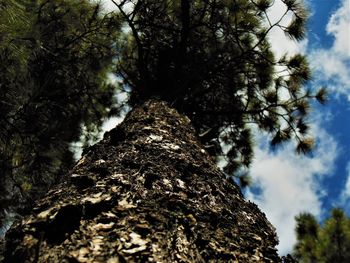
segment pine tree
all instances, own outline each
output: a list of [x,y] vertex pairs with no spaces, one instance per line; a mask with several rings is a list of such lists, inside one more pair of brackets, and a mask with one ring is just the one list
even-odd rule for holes
[[151,100],[133,109],[119,126],[104,135],[104,139],[87,150],[81,159],[62,183],[52,188],[45,197],[37,202],[32,212],[22,220],[15,223],[6,235],[5,262],[44,262],[223,262],[280,262],[275,247],[278,241],[273,227],[256,205],[244,199],[238,186],[225,178],[198,140],[189,119],[162,101]]
[[[116,51],[112,49],[119,32],[119,20],[116,15],[100,13],[101,6],[85,0],[2,0],[0,4],[0,161],[0,219],[6,210],[19,212],[49,188],[70,168],[74,161],[70,143],[79,140],[84,136],[86,141],[97,132],[103,120],[112,113],[115,102],[114,94],[116,87],[108,84],[107,75],[111,70],[112,61]],[[81,127],[85,127],[86,133]]]
[[[131,105],[156,97],[168,102],[191,119],[202,142],[213,156],[226,158],[227,163],[225,170],[228,175],[238,175],[240,168],[249,166],[253,157],[251,132],[253,124],[260,129],[271,134],[273,146],[295,139],[297,153],[307,153],[312,149],[313,140],[308,133],[307,116],[310,109],[310,100],[315,98],[323,104],[326,95],[324,88],[315,94],[309,91],[304,90],[303,85],[310,77],[310,71],[306,57],[300,54],[276,58],[271,49],[269,41],[269,32],[278,28],[293,40],[299,40],[304,37],[307,12],[302,2],[298,0],[283,0],[287,11],[275,22],[270,20],[269,10],[275,2],[270,0],[192,0],[171,1],[163,0],[130,1],[113,1],[124,18],[125,27],[129,28],[124,39],[119,43],[120,51],[117,73],[131,92]],[[288,15],[294,17],[288,26],[282,25],[281,21]],[[226,149],[221,148],[224,143]]]
[[[293,139],[297,141],[296,152],[307,153],[314,143],[307,133],[308,127],[305,119],[310,109],[310,100],[314,98],[324,103],[324,89],[316,94],[303,90],[303,84],[311,77],[306,57],[299,55],[275,58],[268,41],[269,31],[278,27],[293,39],[300,40],[304,35],[306,12],[301,2],[296,0],[284,0],[287,10],[281,19],[290,14],[294,18],[288,27],[270,22],[267,10],[274,4],[271,0],[204,0],[158,1],[154,0],[136,1],[129,0],[117,1],[111,0],[119,10],[111,21],[117,21],[122,33],[113,44],[117,51],[115,72],[122,81],[123,89],[130,93],[129,105],[133,106],[124,123],[105,135],[104,141],[86,150],[84,156],[59,184],[52,188],[48,194],[37,202],[32,212],[12,227],[6,238],[5,261],[52,262],[145,262],[149,261],[170,262],[231,262],[279,262],[276,250],[277,239],[273,229],[263,213],[253,204],[245,201],[237,185],[224,176],[234,174],[241,165],[249,166],[252,156],[251,123],[272,134],[272,146]],[[217,169],[208,153],[215,157],[227,157],[226,175]],[[44,65],[49,65],[51,53],[43,54]],[[221,141],[230,147],[228,152],[222,151]],[[67,44],[64,36],[53,34],[60,41]],[[59,12],[68,2],[53,9]],[[186,115],[190,118],[196,132],[192,128]],[[39,71],[47,68],[33,63],[38,66]],[[42,81],[42,75],[37,75],[37,81]],[[62,53],[62,59],[66,58],[66,53]],[[80,47],[73,51],[80,53]]]
[[311,263],[315,262],[322,263],[332,263],[334,262],[345,263],[350,261],[350,219],[347,217],[342,209],[336,208],[331,211],[331,216],[325,220],[325,221],[321,226],[317,221],[313,215],[307,213],[299,215],[296,219],[297,223],[296,231],[297,235],[297,243],[294,250],[295,257],[300,260],[301,263]]

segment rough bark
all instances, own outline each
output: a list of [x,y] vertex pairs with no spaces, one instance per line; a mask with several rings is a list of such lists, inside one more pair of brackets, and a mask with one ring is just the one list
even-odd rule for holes
[[13,226],[6,235],[5,262],[212,262],[276,262],[280,261],[275,248],[277,241],[274,229],[256,205],[244,199],[238,186],[226,179],[224,175],[217,167],[198,141],[187,117],[182,116],[162,102],[149,101],[141,107],[135,108],[126,118],[124,122],[105,135],[103,140],[89,149],[62,183],[53,188],[44,198],[37,202],[31,214]]

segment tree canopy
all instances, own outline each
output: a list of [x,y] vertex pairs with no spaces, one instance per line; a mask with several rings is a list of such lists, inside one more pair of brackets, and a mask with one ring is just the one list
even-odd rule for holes
[[27,202],[42,194],[57,180],[57,176],[67,170],[74,161],[70,143],[79,140],[84,134],[91,135],[98,129],[102,122],[113,110],[115,99],[114,95],[116,87],[108,83],[107,75],[110,71],[115,52],[114,45],[119,33],[119,20],[116,14],[102,14],[100,4],[92,4],[86,0],[0,0],[0,172],[0,204],[3,209],[19,203]]
[[[156,0],[135,1],[131,0],[113,1],[124,19],[125,37],[118,42],[119,51],[116,72],[123,81],[127,90],[131,90],[130,104],[133,105],[153,97],[157,97],[170,103],[180,111],[190,117],[202,141],[213,156],[226,158],[227,163],[225,170],[230,176],[243,166],[249,166],[253,157],[251,128],[253,124],[272,135],[271,145],[275,145],[293,139],[297,142],[296,151],[300,153],[308,153],[313,145],[313,140],[308,134],[308,127],[306,117],[310,108],[310,100],[315,98],[324,103],[326,90],[322,89],[315,94],[302,87],[310,77],[310,70],[306,57],[300,54],[275,58],[269,42],[269,33],[277,28],[283,31],[293,40],[301,40],[305,35],[305,25],[308,11],[300,0],[283,0],[286,10],[276,22],[270,19],[269,11],[275,2],[270,0],[184,0],[178,1]],[[290,24],[286,26],[282,22],[288,16],[292,16]],[[228,150],[221,148],[222,143],[228,146]]]
[[336,208],[331,211],[330,217],[325,220],[323,224],[319,224],[314,216],[308,213],[301,214],[296,217],[297,226],[296,227],[297,242],[294,249],[294,256],[302,263],[311,263],[315,262],[320,263],[331,263],[335,262],[340,263],[350,262],[350,219],[347,217],[342,209]]
[[[275,21],[270,20],[269,11],[275,3],[271,0],[143,0],[110,0],[117,8],[116,12],[101,12],[101,5],[87,0],[0,0],[0,57],[2,61],[0,75],[0,155],[1,177],[0,202],[4,208],[15,198],[29,200],[42,193],[58,179],[56,175],[66,171],[73,161],[70,143],[85,136],[86,140],[99,129],[104,118],[119,112],[120,103],[115,101],[116,86],[108,84],[108,72],[113,71],[121,82],[120,87],[129,93],[129,105],[134,106],[154,97],[166,101],[190,118],[207,150],[213,156],[227,159],[225,170],[228,175],[239,175],[239,168],[250,164],[253,156],[252,123],[272,135],[271,145],[275,145],[294,139],[297,143],[296,150],[300,153],[307,153],[314,143],[308,132],[307,117],[310,107],[310,101],[315,98],[323,103],[325,99],[325,89],[321,90],[315,94],[302,87],[310,77],[310,70],[306,58],[300,54],[275,58],[269,42],[269,33],[275,29],[283,30],[293,41],[304,38],[307,12],[301,0],[282,0],[286,8],[285,13]],[[289,26],[282,23],[286,17],[292,17]]]

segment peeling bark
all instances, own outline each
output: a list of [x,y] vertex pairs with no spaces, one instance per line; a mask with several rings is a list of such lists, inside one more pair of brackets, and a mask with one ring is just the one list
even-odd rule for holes
[[38,201],[31,214],[15,224],[6,235],[5,262],[106,262],[110,263],[123,262],[280,262],[275,247],[278,241],[273,227],[255,204],[244,200],[238,186],[227,180],[196,138],[188,118],[179,114],[163,102],[149,101],[141,107],[135,108],[126,118],[124,122],[105,135],[103,140],[89,149],[62,183],[53,188],[44,198]]

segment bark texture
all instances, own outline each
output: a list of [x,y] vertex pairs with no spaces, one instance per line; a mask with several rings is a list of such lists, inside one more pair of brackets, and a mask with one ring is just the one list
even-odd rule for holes
[[13,226],[6,236],[5,262],[106,262],[110,263],[123,262],[280,262],[276,252],[277,238],[273,227],[256,205],[244,200],[238,186],[226,179],[197,140],[188,118],[179,114],[163,102],[149,101],[141,107],[135,108],[126,118],[124,122],[105,135],[103,140],[86,151],[81,159],[62,183],[51,190],[44,198],[37,202],[31,214]]

